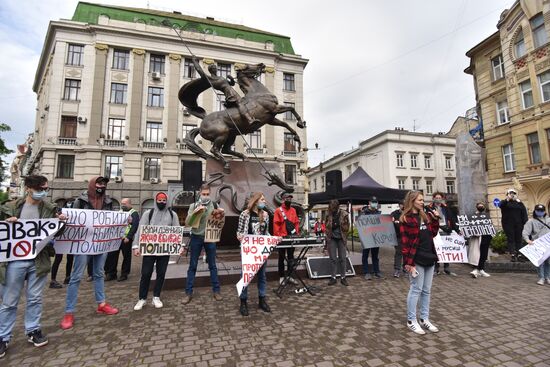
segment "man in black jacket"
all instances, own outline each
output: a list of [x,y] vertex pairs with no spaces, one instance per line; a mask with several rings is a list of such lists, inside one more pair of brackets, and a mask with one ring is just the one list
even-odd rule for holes
[[[445,198],[444,194],[440,192],[433,193],[433,202],[426,208],[435,212],[439,215],[440,221],[440,229],[439,231],[441,236],[449,235],[453,230],[459,234],[460,232],[456,217],[452,210],[451,211],[445,202]],[[449,263],[444,263],[444,274],[449,275],[456,276],[456,273],[450,271],[450,267]],[[435,275],[441,275],[440,267],[440,263],[436,261],[435,268]]]
[[404,207],[402,200],[399,204],[399,208],[391,213],[397,238],[397,243],[399,244],[395,247],[394,262],[394,274],[393,274],[395,278],[399,278],[403,267],[402,262],[402,247],[400,229],[400,217],[403,212]]
[[514,262],[519,259],[519,250],[522,246],[522,232],[524,225],[528,220],[527,210],[524,204],[519,200],[516,189],[507,190],[506,198],[500,202],[500,206],[502,217],[502,228],[503,228],[507,238],[508,250],[511,255],[511,261]]

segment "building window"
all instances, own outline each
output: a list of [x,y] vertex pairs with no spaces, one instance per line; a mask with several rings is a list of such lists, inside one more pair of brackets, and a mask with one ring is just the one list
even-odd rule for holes
[[533,106],[534,102],[533,101],[533,95],[530,81],[528,80],[519,84],[520,86],[521,93],[522,97],[522,103],[523,109],[526,109]]
[[524,38],[523,31],[524,30],[520,29],[517,35],[514,46],[516,58],[519,58],[526,54],[526,50]]
[[122,175],[123,157],[117,156],[106,156],[105,159],[105,171],[104,176],[111,179],[118,176],[118,177],[122,177]]
[[527,139],[529,151],[530,154],[531,164],[537,164],[541,163],[541,155],[539,141],[538,134],[539,133],[535,132],[527,135]]
[[75,156],[73,155],[58,155],[57,178],[73,178],[74,176],[74,168]]
[[294,165],[285,165],[285,183],[294,185],[295,183],[296,185],[296,166]]
[[512,144],[509,144],[502,147],[503,157],[504,167],[504,171],[507,172],[511,172],[515,171],[515,160],[513,146]]
[[418,191],[420,187],[420,180],[418,179],[412,179],[412,189]]
[[195,77],[196,72],[195,68],[191,59],[187,58],[185,58],[184,63],[184,67],[183,76],[186,78],[190,78],[190,79]]
[[144,168],[144,180],[149,180],[153,178],[160,178],[160,158],[147,158],[145,159]]
[[222,93],[217,93],[216,91],[215,96],[216,100],[215,101],[216,109],[217,107],[216,111],[222,111],[226,108],[225,105],[225,95]]
[[540,13],[533,17],[530,21],[532,32],[533,33],[534,47],[537,48],[547,43],[547,33],[545,27],[543,15],[544,14]]
[[417,161],[418,154],[414,154],[412,153],[410,154],[411,164],[411,168],[418,168]]
[[325,177],[323,177],[325,176],[321,177],[321,190],[324,191],[325,189]]
[[491,60],[493,73],[493,80],[498,80],[504,77],[504,68],[502,55],[497,56]]
[[145,141],[148,142],[161,142],[162,140],[162,123],[158,122],[147,122],[146,125],[146,132]]
[[231,74],[231,64],[222,63],[218,63],[217,66],[217,75],[223,78],[225,78]]
[[426,194],[430,194],[430,196],[433,192],[433,181],[431,180],[426,180]]
[[196,127],[196,125],[183,124],[182,127],[182,138],[185,139],[190,131]]
[[165,56],[163,55],[159,55],[151,54],[150,59],[150,72],[157,72],[163,74],[165,73]]
[[427,169],[432,169],[432,163],[431,165],[432,157],[431,155],[424,155],[424,168]]
[[294,135],[291,133],[284,132],[284,152],[296,152],[297,150],[297,148],[296,143],[294,139]]
[[69,44],[68,47],[67,58],[66,63],[67,65],[78,66],[82,66],[84,47],[83,45],[79,45]]
[[[288,111],[284,113],[284,119],[287,120],[295,120],[295,116],[294,115],[291,111]],[[287,106],[294,108],[295,107],[295,103],[288,102],[284,102],[284,105]]]
[[313,189],[315,193],[317,190],[317,179],[314,179],[313,182]]
[[455,192],[455,181],[453,180],[446,180],[446,192],[449,194],[454,194]]
[[251,133],[247,135],[248,137],[249,148],[254,149],[262,149],[261,133],[261,129]]
[[75,116],[62,116],[61,119],[61,126],[59,138],[76,138],[77,126],[77,117]]
[[64,100],[72,100],[76,101],[79,100],[79,93],[81,84],[81,80],[70,79],[66,79],[65,82],[64,96]]
[[404,178],[399,178],[398,181],[398,189],[405,190],[406,179]]
[[111,94],[110,103],[119,104],[126,104],[127,102],[127,84],[117,83],[112,83],[111,88]]
[[121,50],[114,50],[113,57],[113,69],[126,70],[130,69],[129,68],[129,51]]
[[539,75],[538,74],[538,79],[540,86],[541,90],[542,102],[546,102],[550,101],[550,71],[548,71]]
[[550,152],[550,129],[546,129],[547,145],[549,149],[549,154]]
[[123,140],[124,138],[125,126],[125,120],[121,119],[109,118],[108,122],[107,131],[107,139],[112,140]]
[[499,125],[504,124],[509,122],[509,113],[508,109],[507,100],[505,100],[496,103],[497,117],[497,121]]
[[400,168],[404,168],[404,157],[403,159],[404,154],[402,153],[396,153],[396,166]]
[[445,155],[445,169],[448,170],[452,170],[453,168],[452,159],[453,161],[453,156],[451,155]]
[[148,87],[148,106],[153,107],[163,107],[164,98],[163,93],[163,88],[155,87]]
[[295,75],[293,74],[287,73],[283,73],[283,90],[288,91],[295,91]]

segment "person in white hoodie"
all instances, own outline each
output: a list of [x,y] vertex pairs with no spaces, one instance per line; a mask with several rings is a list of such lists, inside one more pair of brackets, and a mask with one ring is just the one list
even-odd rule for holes
[[[143,256],[141,272],[141,277],[139,289],[139,299],[134,308],[135,312],[141,310],[146,303],[148,291],[153,270],[156,263],[156,280],[153,295],[152,305],[156,308],[162,308],[163,304],[159,297],[164,283],[166,271],[169,261],[169,255],[162,255],[160,256]],[[177,214],[172,210],[167,207],[167,195],[163,192],[158,192],[155,197],[155,207],[143,213],[140,222],[140,226],[148,225],[169,226],[180,226],[179,220]],[[134,237],[132,248],[134,256],[140,256],[139,243],[139,235]]]
[[[550,233],[550,218],[547,217],[545,205],[537,204],[534,209],[532,218],[525,223],[522,234],[523,239],[531,246],[535,240],[549,233]],[[550,285],[550,259],[546,259],[538,268],[539,279],[536,284],[544,285],[545,281]]]

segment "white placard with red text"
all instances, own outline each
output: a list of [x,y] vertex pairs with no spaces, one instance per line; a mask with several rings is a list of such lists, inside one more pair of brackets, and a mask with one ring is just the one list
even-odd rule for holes
[[35,258],[53,238],[64,224],[57,219],[52,218],[50,219],[38,219],[20,220],[13,222],[0,221],[0,262],[8,262],[18,260],[31,260]]
[[267,260],[269,256],[280,240],[280,237],[274,236],[252,235],[245,235],[241,241],[242,277],[236,285],[239,297],[244,287],[249,285],[252,280],[261,267]]
[[438,234],[433,240],[438,258],[439,263],[468,263],[467,249],[466,245],[466,241],[463,236],[460,235],[453,231],[450,235],[442,236]]

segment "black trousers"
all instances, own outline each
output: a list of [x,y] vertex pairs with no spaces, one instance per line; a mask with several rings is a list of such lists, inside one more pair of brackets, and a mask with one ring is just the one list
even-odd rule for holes
[[514,225],[505,226],[504,229],[507,239],[508,249],[509,253],[514,254],[518,254],[520,249],[522,246],[522,234],[523,226],[519,224],[512,224]]
[[287,259],[288,264],[287,271],[290,266],[291,262],[295,261],[294,260],[294,248],[281,248],[283,249],[278,249],[278,271],[279,277],[283,277],[286,275],[285,270],[285,259]]
[[105,269],[105,275],[110,275],[116,278],[117,276],[117,269],[118,265],[119,255],[122,251],[123,259],[120,274],[128,276],[131,270],[132,244],[131,242],[125,244],[123,240],[118,251],[109,252],[107,256],[104,271]]
[[479,262],[477,268],[479,270],[484,270],[486,259],[487,261],[488,253],[492,237],[490,236],[483,236],[481,237],[480,248],[480,255]]
[[148,290],[149,288],[150,282],[155,264],[156,262],[156,281],[153,293],[154,297],[159,297],[163,286],[168,265],[170,256],[166,255],[167,256],[143,256],[143,260],[142,264],[140,285],[139,290],[139,299],[147,299]]
[[[51,270],[51,278],[52,280],[56,280],[57,275],[59,267],[63,257],[63,254],[56,254],[55,257]],[[65,266],[66,271],[65,278],[69,278],[72,271],[74,256],[69,254],[67,255],[66,268]]]

